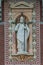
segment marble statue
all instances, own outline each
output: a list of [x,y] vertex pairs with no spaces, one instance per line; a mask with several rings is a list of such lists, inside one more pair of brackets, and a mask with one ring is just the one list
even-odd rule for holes
[[20,18],[20,23],[19,23],[16,25],[14,30],[17,31],[17,46],[18,52],[16,53],[20,54],[24,54],[27,53],[27,40],[29,36],[30,30],[30,29],[26,23],[24,26],[24,21],[25,23],[24,18],[22,15]]

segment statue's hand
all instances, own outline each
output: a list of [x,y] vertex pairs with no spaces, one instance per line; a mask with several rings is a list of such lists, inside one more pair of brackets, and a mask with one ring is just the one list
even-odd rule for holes
[[15,31],[16,34],[18,31]]
[[23,28],[26,30],[26,27]]

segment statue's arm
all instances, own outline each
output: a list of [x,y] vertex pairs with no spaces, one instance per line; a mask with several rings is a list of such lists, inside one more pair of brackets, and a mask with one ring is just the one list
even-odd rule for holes
[[14,29],[14,31],[18,31],[19,25],[20,24],[17,24]]

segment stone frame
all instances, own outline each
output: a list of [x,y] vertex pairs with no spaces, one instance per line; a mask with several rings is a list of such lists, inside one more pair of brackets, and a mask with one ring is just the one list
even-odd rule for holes
[[[38,22],[36,24],[37,27],[36,27],[37,34],[38,36],[37,36],[37,42],[38,43],[36,48],[37,48],[37,51],[39,49],[39,53],[38,53],[39,55],[38,54],[36,60],[33,60],[33,61],[26,61],[26,65],[28,63],[28,64],[31,64],[31,62],[32,62],[32,64],[35,64],[35,65],[40,65],[40,50],[39,47],[40,47],[40,39],[38,39],[40,36],[39,32],[40,32],[40,16],[37,13],[38,10],[36,12],[37,15],[36,20]],[[7,42],[7,39],[9,39],[8,36],[6,36],[7,35],[6,32],[8,31],[9,23],[8,22],[6,22],[6,25],[4,25],[4,28],[5,28],[5,53],[7,53],[8,51],[6,52],[6,50],[8,49],[9,46],[9,44],[6,44],[6,43],[9,43]],[[21,62],[15,62],[16,63],[10,62],[9,57],[7,56],[8,54],[7,55],[5,54],[5,64],[9,64],[10,65],[10,64],[21,64]],[[37,8],[36,9],[38,9],[39,8],[39,5],[40,4],[39,1],[37,1],[37,6],[36,6]],[[40,10],[39,10],[39,13],[40,13]],[[22,63],[25,64],[25,62]],[[37,17],[39,17],[39,19]],[[7,61],[8,59],[9,61]],[[38,7],[37,6],[38,6]],[[38,46],[39,45],[39,46]]]
[[[34,9],[34,6],[32,2],[32,7],[30,6],[31,4],[28,5],[28,3],[25,3],[25,2],[19,2],[19,3],[17,3],[17,5],[15,4],[15,5],[14,4],[13,5],[10,3],[10,14],[9,15],[10,15],[10,19],[9,22],[10,22],[10,27],[12,25],[11,18],[12,20],[14,22],[17,17],[18,16],[21,14],[22,11],[24,15],[26,15],[29,18],[29,15],[26,15],[26,14],[28,14],[28,13],[32,13],[30,14],[30,18],[29,21],[31,22],[32,20],[33,24],[31,24],[29,26],[31,31],[31,34],[30,34],[31,35],[29,40],[29,46],[30,48],[29,48],[29,55],[24,55],[24,54],[21,54],[21,55],[14,55],[14,54],[12,55],[10,54],[10,56],[12,56],[14,60],[15,57],[18,59],[18,58],[22,61],[25,59],[25,57],[29,59],[29,58],[35,58],[36,57],[36,54],[35,53],[36,53],[36,48],[35,48],[35,45],[36,45],[36,31],[35,30],[37,29],[35,28],[36,26],[35,26],[36,20],[35,20],[35,9]],[[20,6],[22,3],[23,5],[27,5],[28,8],[25,8],[26,6],[24,7],[24,11],[23,8],[20,8],[20,7],[15,7],[19,5]],[[10,43],[12,42],[9,43],[10,44],[10,50],[12,52],[11,50],[11,44]],[[13,54],[15,50],[13,50]],[[13,48],[13,47],[16,47],[13,45],[13,47],[12,47]],[[28,12],[25,14],[25,12]],[[18,8],[20,8],[19,10]],[[20,10],[20,9],[22,9]],[[26,9],[28,9],[26,10]],[[15,11],[13,12],[13,11]],[[15,14],[14,13],[15,12]],[[15,24],[14,25],[15,26]],[[32,30],[34,30],[32,31]],[[11,37],[11,35],[10,36]],[[16,49],[14,48],[14,49]],[[30,57],[28,58],[28,57]],[[16,8],[16,9],[15,9]],[[17,12],[16,11],[17,11]],[[19,12],[20,12],[20,13]],[[14,16],[13,15],[14,15]],[[11,34],[11,33],[10,33]],[[13,44],[13,43],[12,43]]]

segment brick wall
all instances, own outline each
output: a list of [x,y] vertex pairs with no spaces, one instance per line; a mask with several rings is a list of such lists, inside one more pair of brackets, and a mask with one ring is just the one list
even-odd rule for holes
[[[0,26],[0,65],[4,65],[4,25],[1,23]],[[3,22],[2,21],[2,7],[0,2],[0,22]],[[1,1],[2,0],[0,0],[0,1]]]
[[9,8],[10,10],[9,6],[9,2],[4,2],[4,22],[8,22],[9,18]]
[[2,25],[0,25],[0,65],[3,65],[4,63],[4,26]]
[[41,49],[41,65],[43,65],[43,24],[41,24],[40,27],[40,37]]
[[41,65],[43,65],[43,19],[42,12],[43,14],[42,7],[42,1],[40,0],[40,12],[41,16],[40,14],[41,18],[40,16],[41,20],[40,31],[40,39],[41,51]]

